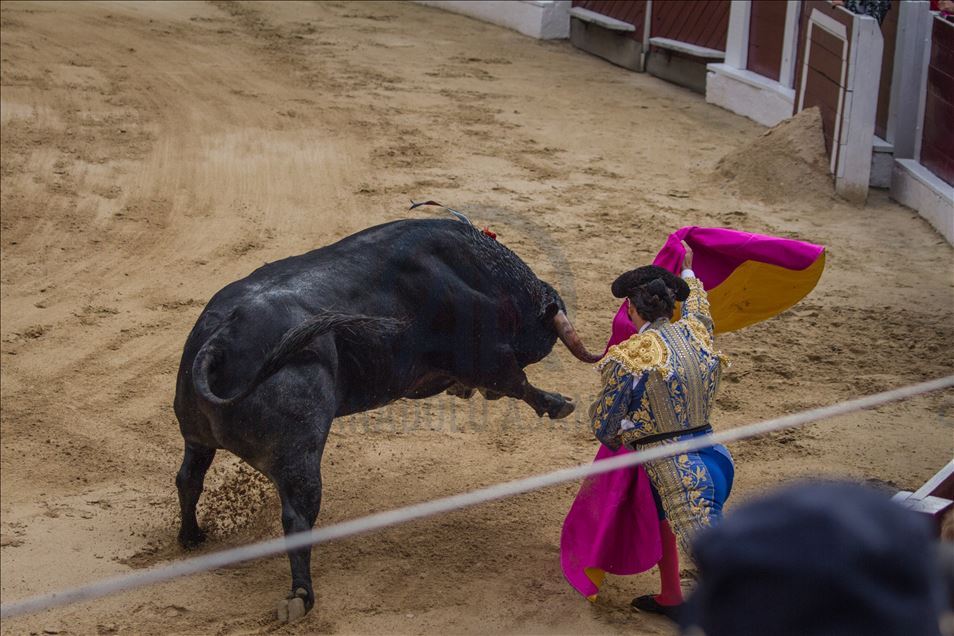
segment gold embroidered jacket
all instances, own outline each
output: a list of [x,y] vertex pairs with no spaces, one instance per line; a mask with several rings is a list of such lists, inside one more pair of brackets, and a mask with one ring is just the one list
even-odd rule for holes
[[681,319],[673,323],[664,318],[655,321],[646,330],[611,348],[598,366],[602,372],[603,389],[599,397],[589,409],[594,434],[604,444],[616,451],[622,444],[631,445],[648,436],[692,428],[708,424],[710,406],[719,383],[724,357],[714,348],[708,300],[701,283],[696,277],[687,278],[691,293],[682,306]]

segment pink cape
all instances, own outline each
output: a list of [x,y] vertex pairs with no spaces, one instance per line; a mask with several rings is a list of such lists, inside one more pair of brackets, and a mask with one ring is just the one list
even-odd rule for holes
[[[685,240],[693,250],[693,270],[708,292],[716,332],[731,331],[778,314],[802,298],[815,286],[824,266],[824,247],[813,244],[720,228],[683,227],[669,237],[653,263],[678,274],[685,252],[680,241]],[[648,570],[662,558],[658,516],[645,470],[640,466],[598,475],[585,480],[565,519],[561,536],[561,563],[566,580],[582,595],[594,601],[606,572],[619,575],[631,575]],[[612,321],[612,334],[605,349],[627,339],[637,332],[628,317],[625,300]],[[601,444],[594,461],[633,451],[623,448],[615,452]]]

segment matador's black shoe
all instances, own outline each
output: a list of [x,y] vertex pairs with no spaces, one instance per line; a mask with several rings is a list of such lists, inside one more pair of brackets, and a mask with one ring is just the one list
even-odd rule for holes
[[682,607],[682,604],[668,606],[659,604],[655,599],[654,595],[645,595],[633,599],[631,603],[632,607],[640,611],[659,614],[664,616],[675,622],[678,622],[679,613]]

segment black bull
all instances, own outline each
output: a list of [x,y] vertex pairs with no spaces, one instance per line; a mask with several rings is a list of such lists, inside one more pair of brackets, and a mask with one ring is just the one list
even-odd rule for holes
[[[321,500],[320,460],[333,418],[380,407],[400,398],[426,398],[446,390],[468,398],[476,388],[489,398],[507,396],[525,401],[541,416],[566,417],[575,405],[561,394],[540,390],[529,383],[523,368],[548,356],[559,336],[579,360],[596,361],[584,348],[565,315],[565,305],[557,292],[510,250],[468,224],[453,220],[405,220],[370,228],[319,250],[271,263],[219,291],[203,311],[186,342],[178,374],[174,407],[185,442],[184,458],[176,479],[181,509],[180,544],[190,548],[205,539],[195,515],[206,472],[218,448],[228,449],[268,477],[278,488],[285,534],[310,530],[316,520]],[[292,594],[279,605],[279,617],[288,620],[309,610],[314,604],[309,548],[291,552]]]

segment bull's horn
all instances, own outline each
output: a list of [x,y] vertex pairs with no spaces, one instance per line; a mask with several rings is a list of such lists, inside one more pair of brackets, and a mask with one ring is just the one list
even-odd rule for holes
[[554,315],[553,322],[556,331],[560,339],[575,357],[583,362],[594,363],[599,361],[601,357],[590,353],[585,347],[565,313],[561,310]]

